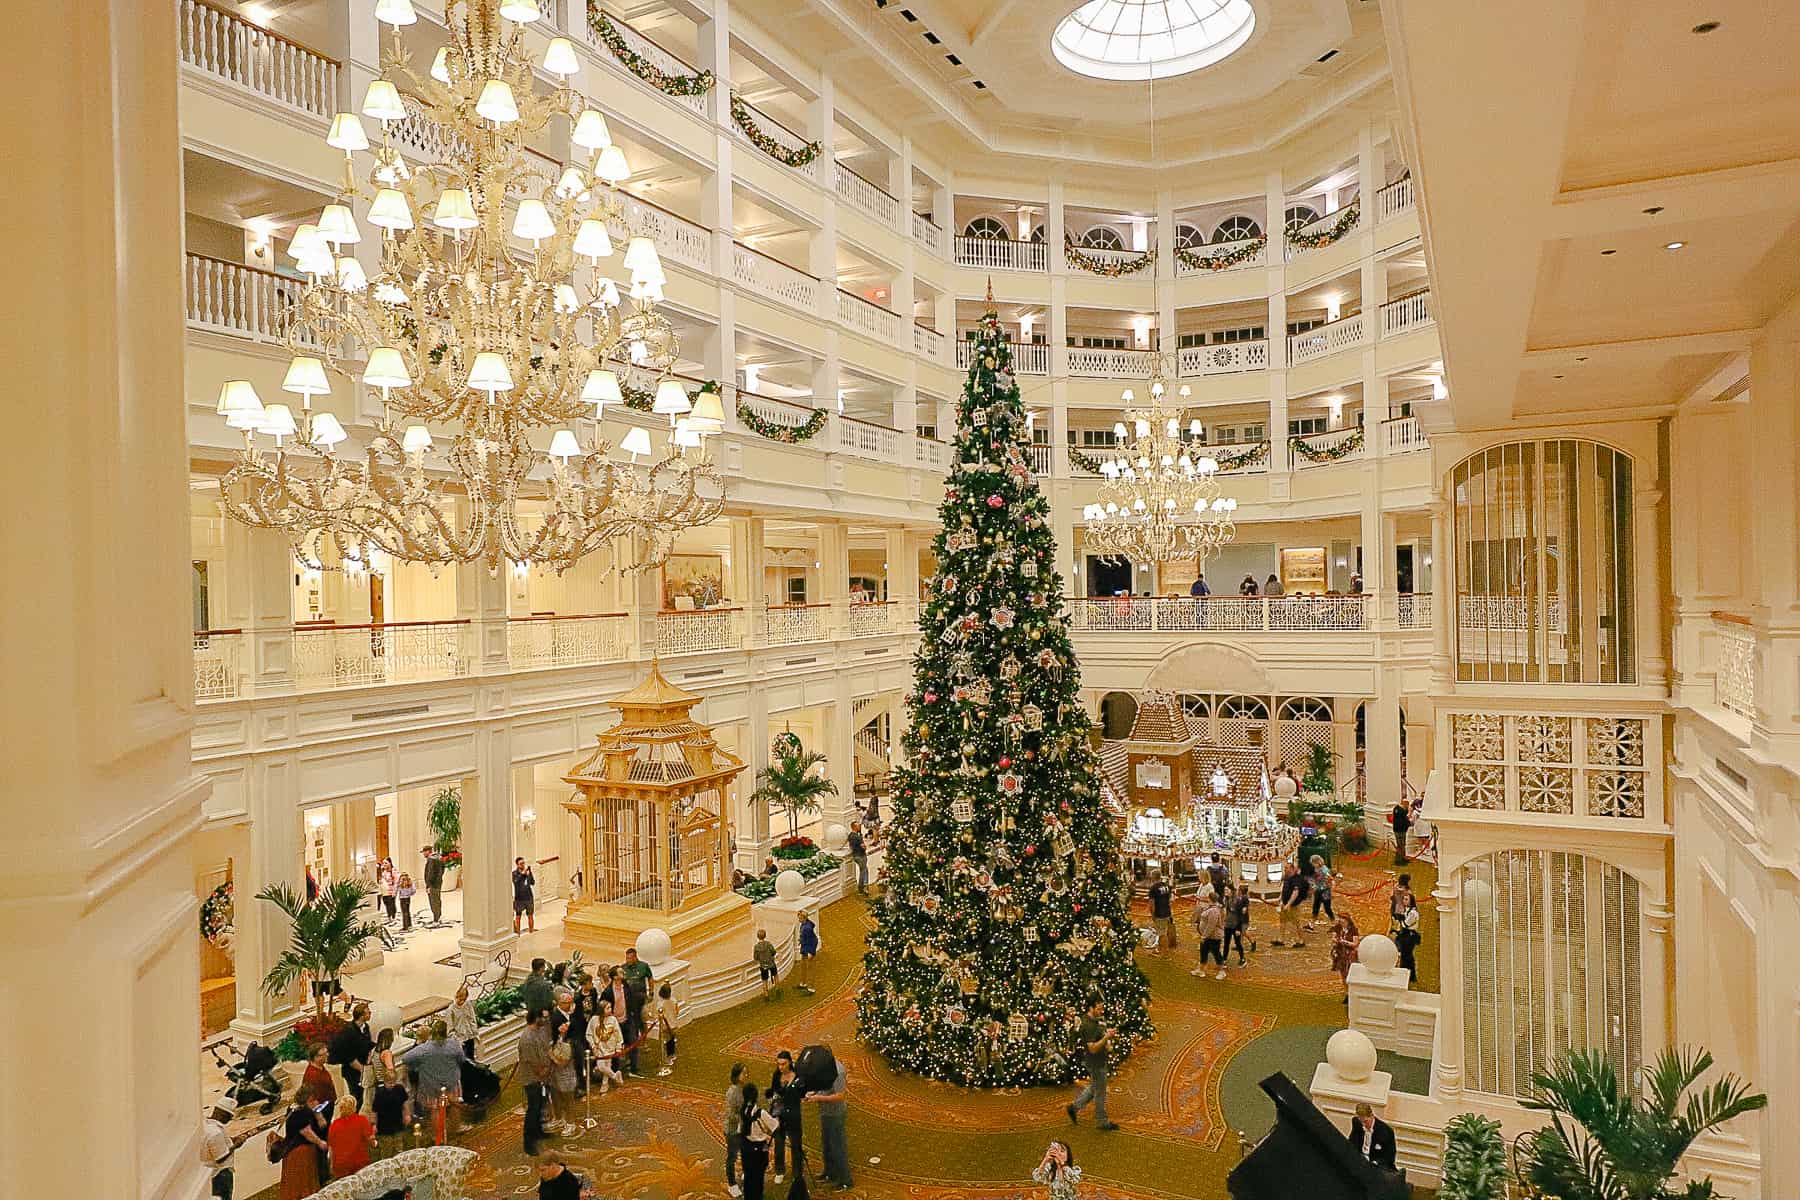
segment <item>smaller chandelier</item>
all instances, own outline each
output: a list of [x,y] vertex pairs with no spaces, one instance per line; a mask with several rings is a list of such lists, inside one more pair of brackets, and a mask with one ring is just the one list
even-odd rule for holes
[[[1128,406],[1123,420],[1114,427],[1117,455],[1099,464],[1103,479],[1098,500],[1083,507],[1088,551],[1110,560],[1122,559],[1159,563],[1192,556],[1200,563],[1234,538],[1236,499],[1219,494],[1218,462],[1183,437],[1183,409],[1164,406],[1165,385],[1158,374],[1149,383],[1150,406],[1138,409],[1132,389],[1126,389],[1121,397]],[[1189,438],[1198,438],[1201,423],[1196,418],[1188,427]],[[1185,400],[1192,392],[1182,384],[1178,394]]]

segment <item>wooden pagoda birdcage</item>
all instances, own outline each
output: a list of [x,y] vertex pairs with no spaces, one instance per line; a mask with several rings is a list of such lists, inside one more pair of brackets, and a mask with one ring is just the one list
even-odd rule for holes
[[581,883],[565,921],[565,945],[602,955],[622,953],[647,928],[667,930],[678,955],[690,954],[749,923],[749,902],[729,889],[731,840],[729,799],[733,783],[747,764],[718,745],[711,728],[695,720],[690,711],[702,698],[668,683],[654,663],[646,679],[608,704],[622,714],[618,724],[598,735],[596,749],[564,778],[575,790],[563,805],[581,820]]

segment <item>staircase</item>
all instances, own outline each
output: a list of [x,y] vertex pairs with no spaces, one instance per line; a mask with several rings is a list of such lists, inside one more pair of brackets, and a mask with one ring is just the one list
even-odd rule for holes
[[890,769],[889,748],[886,738],[882,736],[873,723],[858,730],[854,736],[855,770],[858,775],[887,773]]

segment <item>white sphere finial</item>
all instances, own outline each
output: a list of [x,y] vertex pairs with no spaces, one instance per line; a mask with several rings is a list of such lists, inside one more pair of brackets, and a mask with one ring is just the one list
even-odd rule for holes
[[832,823],[826,827],[825,836],[825,849],[835,853],[847,845],[849,831],[842,823]]
[[1376,933],[1361,937],[1357,949],[1357,959],[1373,976],[1384,977],[1396,969],[1399,957],[1399,952],[1393,940],[1385,934]]
[[1334,1033],[1328,1041],[1326,1049],[1326,1061],[1342,1079],[1352,1082],[1367,1081],[1374,1072],[1377,1062],[1377,1051],[1372,1041],[1366,1034],[1354,1029],[1343,1029]]
[[668,932],[660,928],[650,928],[641,932],[636,939],[635,946],[638,955],[641,960],[653,967],[659,966],[668,961],[672,954],[672,941]]
[[785,869],[778,874],[775,881],[775,890],[777,898],[786,901],[796,900],[802,895],[805,881],[798,871],[791,869]]

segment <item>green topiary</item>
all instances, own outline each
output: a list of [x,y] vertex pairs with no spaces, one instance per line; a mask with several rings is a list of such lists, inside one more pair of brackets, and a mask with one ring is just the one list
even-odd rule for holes
[[1440,1200],[1503,1200],[1506,1190],[1507,1171],[1505,1145],[1499,1123],[1475,1114],[1464,1113],[1452,1118],[1445,1126],[1446,1146],[1442,1162],[1443,1178],[1438,1194]]

